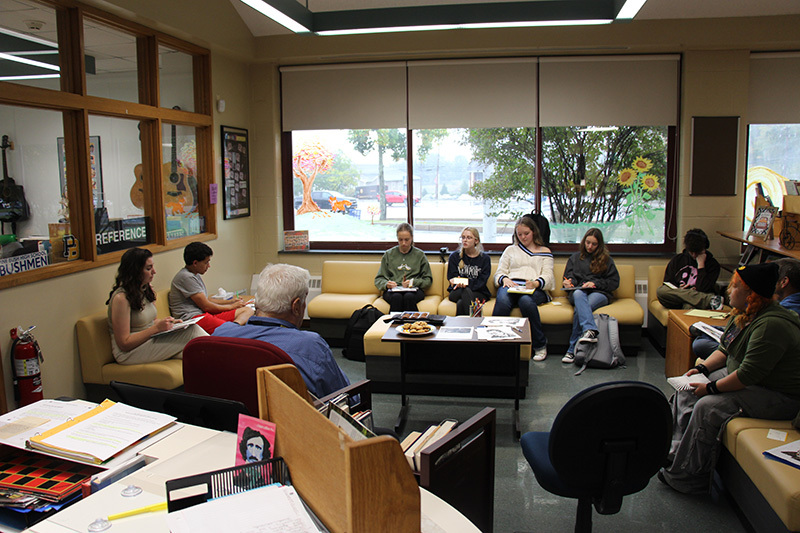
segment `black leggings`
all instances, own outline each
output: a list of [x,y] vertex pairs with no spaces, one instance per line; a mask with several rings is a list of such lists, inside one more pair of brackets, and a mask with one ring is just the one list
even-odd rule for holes
[[457,303],[457,315],[470,315],[470,306],[475,299],[482,296],[486,299],[489,299],[481,293],[474,293],[469,287],[460,287],[462,288],[457,288],[451,291],[449,295],[449,301]]
[[401,311],[418,311],[417,303],[424,299],[424,293],[420,288],[416,288],[412,291],[400,291],[396,292],[388,290],[384,292],[383,299],[390,304],[390,311],[394,312]]

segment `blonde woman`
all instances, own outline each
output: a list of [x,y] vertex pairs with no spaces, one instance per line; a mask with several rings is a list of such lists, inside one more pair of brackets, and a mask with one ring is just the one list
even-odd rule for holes
[[491,271],[491,264],[489,256],[483,252],[478,230],[473,227],[465,227],[461,233],[459,249],[449,256],[447,275],[450,284],[448,288],[450,301],[457,303],[457,315],[470,315],[470,306],[476,299],[487,300],[491,297],[487,284]]

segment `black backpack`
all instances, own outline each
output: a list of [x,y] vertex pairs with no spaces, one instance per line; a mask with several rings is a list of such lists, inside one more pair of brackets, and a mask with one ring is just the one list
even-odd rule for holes
[[538,229],[545,246],[550,246],[550,227],[548,219],[544,215],[534,212],[529,213],[522,216],[531,218],[536,225]]
[[358,361],[365,361],[365,356],[363,342],[364,333],[384,314],[374,306],[368,304],[358,310],[354,311],[349,320],[345,330],[343,355],[348,359]]

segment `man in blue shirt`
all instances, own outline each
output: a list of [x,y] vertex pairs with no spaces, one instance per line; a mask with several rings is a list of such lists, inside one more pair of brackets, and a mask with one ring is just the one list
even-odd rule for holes
[[[787,257],[775,261],[779,268],[778,275],[778,281],[776,285],[774,297],[784,307],[792,310],[800,315],[800,262],[796,259]],[[693,341],[692,348],[696,356],[702,359],[706,358],[717,349],[718,343],[709,336],[705,334],[701,334]]]
[[273,264],[264,268],[260,275],[255,297],[256,313],[243,326],[227,321],[214,331],[214,336],[256,339],[270,343],[284,350],[293,360],[311,393],[319,398],[350,384],[347,377],[338,366],[329,347],[319,334],[299,329],[303,322],[310,275],[306,269],[286,264]]

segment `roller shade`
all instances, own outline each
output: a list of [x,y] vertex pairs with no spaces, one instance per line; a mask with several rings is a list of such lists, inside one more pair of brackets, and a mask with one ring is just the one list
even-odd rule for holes
[[292,67],[281,67],[282,113],[283,131],[328,129],[363,129],[406,128],[406,68],[404,62],[372,63]]
[[532,58],[514,59],[461,60],[443,61],[416,61],[408,63],[408,97],[409,129],[450,128],[472,128],[536,126],[537,120],[536,94],[537,90],[537,58]]
[[800,53],[764,53],[760,54],[751,54],[748,105],[748,122],[755,124],[773,124],[800,123]]
[[613,125],[624,126],[647,125],[676,125],[678,116],[679,86],[679,55],[658,56],[620,56],[551,58],[539,57],[540,126],[592,126]]

